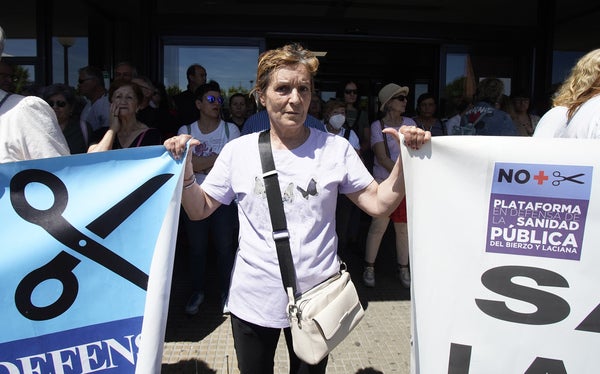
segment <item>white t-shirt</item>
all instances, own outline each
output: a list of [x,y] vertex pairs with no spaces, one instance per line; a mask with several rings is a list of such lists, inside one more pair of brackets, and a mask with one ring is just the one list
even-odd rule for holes
[[87,122],[94,132],[95,131],[103,127],[109,127],[109,121],[110,103],[108,99],[108,94],[106,93],[100,98],[92,103],[88,101],[86,108],[89,104],[89,109],[85,108],[82,113],[85,113],[85,117]]
[[[360,150],[360,144],[359,139],[357,135],[353,129],[349,129],[350,132],[347,140],[350,143],[352,147],[356,149],[357,151]],[[343,137],[345,140],[345,133],[346,129],[342,128],[336,135]]]
[[532,136],[540,138],[554,138],[558,136],[564,129],[566,125],[567,119],[567,108],[562,106],[557,106],[552,108],[543,115],[539,121]]
[[558,133],[558,137],[567,138],[583,138],[596,139],[600,138],[600,94],[584,102],[576,111],[570,121],[568,121],[565,127]]
[[461,114],[456,114],[448,119],[445,123],[446,129],[446,134],[450,134],[449,135],[453,134],[455,125],[456,126],[460,126],[461,118]]
[[[211,132],[206,134],[201,132],[196,121],[195,121],[189,125],[181,126],[178,131],[178,134],[189,134],[189,128],[191,131],[191,135],[195,138],[201,141],[200,145],[196,147],[193,151],[195,155],[203,157],[219,154],[226,143],[240,136],[240,131],[236,125],[221,120],[216,129]],[[200,173],[196,173],[196,180],[199,185],[206,178],[206,174]],[[228,136],[224,126],[228,127],[229,134]]]
[[[357,153],[344,138],[310,128],[310,135],[306,142],[294,150],[274,150],[273,155],[278,174],[297,279],[297,292],[303,292],[338,272],[337,245],[335,215],[338,193],[352,193],[366,188],[373,180]],[[206,193],[223,204],[228,204],[237,198],[240,229],[240,240],[233,271],[228,303],[229,310],[241,319],[265,327],[280,328],[289,327],[286,310],[288,300],[282,282],[263,179],[261,162],[258,150],[258,133],[253,133],[234,140],[225,145],[213,168],[202,184]]]
[[[71,154],[68,146],[53,110],[47,103],[40,98],[33,96],[23,96],[12,93],[0,107],[0,163],[55,157]],[[6,92],[0,89],[0,101],[6,96]]]

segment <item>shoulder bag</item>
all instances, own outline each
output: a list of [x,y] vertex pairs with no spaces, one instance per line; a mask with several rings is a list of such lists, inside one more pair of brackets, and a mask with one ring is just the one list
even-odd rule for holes
[[299,358],[305,362],[312,365],[317,364],[331,352],[356,326],[364,316],[364,310],[360,302],[357,291],[343,262],[338,273],[304,293],[297,296],[296,285],[296,275],[290,248],[288,231],[278,178],[273,159],[269,131],[259,133],[259,148],[263,172],[263,176],[273,230],[273,236],[277,249],[277,253],[283,284],[288,296],[288,317],[290,324],[294,351]]

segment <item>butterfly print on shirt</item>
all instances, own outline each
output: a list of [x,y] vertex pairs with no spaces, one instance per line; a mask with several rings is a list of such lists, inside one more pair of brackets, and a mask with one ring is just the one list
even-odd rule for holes
[[315,178],[311,178],[310,182],[309,182],[307,187],[306,190],[303,189],[299,186],[297,186],[297,190],[301,192],[303,197],[303,198],[308,199],[309,195],[316,196],[318,195],[317,188],[317,182],[313,179]]

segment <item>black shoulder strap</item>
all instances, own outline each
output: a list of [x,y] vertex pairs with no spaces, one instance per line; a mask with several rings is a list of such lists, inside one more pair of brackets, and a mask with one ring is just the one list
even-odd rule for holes
[[275,168],[272,152],[270,138],[270,133],[268,129],[259,134],[259,150],[263,172],[263,178],[271,219],[273,230],[273,236],[277,249],[278,260],[283,283],[285,289],[292,287],[294,296],[296,294],[296,276],[289,241],[289,236],[283,204],[281,197],[281,191],[279,185],[277,172]]
[[11,94],[12,93],[7,92],[3,99],[0,102],[0,107],[2,106],[7,99]]
[[347,140],[349,140],[350,134],[350,130],[349,128],[345,128],[344,131],[344,138]]
[[[385,148],[386,154],[388,157],[389,158],[391,158],[389,147],[387,141],[387,137],[385,133],[383,133],[384,144]],[[380,123],[382,131],[385,128],[383,119],[380,119]]]

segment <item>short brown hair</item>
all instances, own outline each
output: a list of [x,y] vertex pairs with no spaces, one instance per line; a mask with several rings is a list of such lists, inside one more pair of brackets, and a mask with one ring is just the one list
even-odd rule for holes
[[265,92],[270,83],[272,73],[282,67],[287,66],[301,64],[306,67],[311,76],[311,91],[314,91],[314,81],[319,65],[319,60],[310,50],[306,49],[298,43],[291,43],[279,48],[263,52],[259,57],[256,80],[255,86],[250,93],[256,93]]
[[141,103],[144,99],[143,91],[142,90],[139,85],[135,84],[136,83],[120,80],[116,80],[111,84],[108,92],[108,96],[109,102],[113,103],[112,102],[112,97],[115,91],[121,87],[130,86],[133,90],[139,103]]
[[341,108],[345,108],[346,106],[345,102],[342,101],[338,99],[332,99],[325,103],[325,105],[323,111],[323,117],[328,121],[331,116],[331,113],[336,109]]

